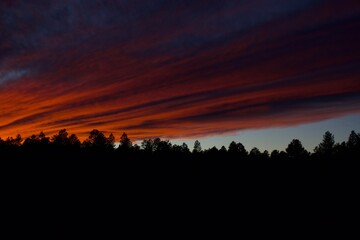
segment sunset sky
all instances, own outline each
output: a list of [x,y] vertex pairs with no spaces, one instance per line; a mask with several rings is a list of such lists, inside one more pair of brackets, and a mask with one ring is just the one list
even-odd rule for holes
[[63,127],[84,139],[93,128],[114,134],[118,139],[124,130],[132,140],[159,137],[191,143],[197,138],[204,142],[205,147],[227,145],[232,140],[240,141],[247,147],[260,146],[261,150],[278,148],[282,150],[291,139],[298,137],[310,151],[320,141],[324,132],[330,129],[343,142],[352,130],[360,132],[360,0],[199,0],[107,0],[0,0],[0,134],[2,138],[20,133],[24,137],[43,131],[50,136]]

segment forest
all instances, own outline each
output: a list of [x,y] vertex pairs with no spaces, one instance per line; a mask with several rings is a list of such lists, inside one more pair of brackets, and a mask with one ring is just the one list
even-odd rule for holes
[[132,143],[131,139],[124,132],[118,140],[113,134],[107,135],[96,129],[92,130],[87,138],[81,142],[75,134],[68,133],[66,129],[62,129],[52,137],[48,137],[42,132],[23,139],[20,135],[4,139],[0,138],[0,159],[7,162],[24,162],[32,167],[38,163],[40,169],[47,165],[58,166],[54,169],[63,167],[69,171],[73,168],[84,166],[98,166],[118,165],[114,168],[124,175],[135,174],[142,176],[151,174],[153,176],[166,175],[170,177],[195,177],[199,176],[216,177],[236,177],[258,175],[262,176],[269,175],[273,176],[286,175],[290,177],[307,175],[313,177],[347,175],[348,171],[352,171],[360,158],[360,133],[351,132],[346,142],[336,143],[333,134],[327,130],[323,136],[323,140],[315,148],[313,152],[306,151],[300,140],[294,139],[288,145],[285,151],[274,150],[270,154],[266,149],[263,153],[256,147],[248,151],[242,143],[233,141],[228,147],[223,146],[219,149],[215,147],[208,149],[202,149],[200,141],[196,140],[191,150],[185,142],[181,145],[173,144],[168,140],[163,140],[159,138],[143,140],[140,145]]
[[302,145],[301,141],[297,139],[292,140],[288,145],[285,151],[274,150],[270,153],[266,150],[262,153],[256,146],[249,151],[247,151],[242,143],[238,142],[232,141],[228,147],[223,146],[219,149],[215,147],[208,149],[202,149],[200,141],[196,140],[192,149],[185,143],[181,145],[173,144],[168,140],[163,140],[159,138],[149,139],[143,140],[140,145],[134,144],[124,131],[118,141],[112,133],[107,136],[102,132],[96,129],[92,130],[89,134],[88,138],[81,142],[75,134],[69,134],[66,129],[62,129],[58,133],[51,137],[46,136],[42,131],[38,134],[34,134],[24,139],[18,134],[15,138],[11,137],[4,139],[0,138],[0,158],[4,160],[15,159],[27,159],[31,160],[48,159],[54,158],[67,160],[68,159],[96,158],[98,160],[107,160],[112,159],[116,160],[141,159],[161,159],[174,158],[178,160],[202,160],[206,159],[211,160],[224,160],[270,161],[287,160],[302,161],[323,159],[332,160],[339,160],[356,159],[359,157],[360,145],[360,134],[352,130],[346,142],[335,143],[334,136],[331,132],[327,131],[323,136],[322,142],[316,147],[312,153],[306,150]]
[[[91,131],[88,138],[81,142],[75,134],[69,134],[64,128],[50,138],[43,133],[23,139],[20,135],[0,140],[0,149],[2,188],[8,206],[15,205],[20,213],[29,212],[27,222],[33,222],[31,216],[39,216],[39,208],[44,220],[39,227],[30,231],[43,232],[43,225],[51,231],[47,236],[54,236],[58,232],[62,236],[70,235],[69,229],[77,229],[81,237],[84,231],[90,236],[101,226],[117,229],[119,222],[111,220],[110,215],[115,212],[123,227],[133,229],[140,222],[149,227],[147,231],[157,231],[164,232],[163,228],[172,229],[193,229],[210,231],[206,226],[218,227],[223,224],[228,228],[237,229],[240,225],[254,227],[253,223],[268,225],[276,217],[283,227],[300,226],[305,223],[319,229],[319,225],[343,222],[345,215],[354,214],[353,207],[357,205],[356,198],[359,180],[360,134],[352,130],[346,142],[336,143],[332,133],[326,132],[321,141],[311,154],[304,148],[300,140],[294,139],[288,145],[285,151],[260,152],[256,147],[247,152],[242,143],[233,142],[227,147],[203,149],[197,140],[191,150],[186,144],[178,145],[159,138],[143,140],[140,145],[134,144],[125,133],[117,140],[113,134],[107,136],[99,130]],[[160,219],[161,225],[156,226],[154,219]],[[104,231],[100,230],[98,235],[103,237]]]

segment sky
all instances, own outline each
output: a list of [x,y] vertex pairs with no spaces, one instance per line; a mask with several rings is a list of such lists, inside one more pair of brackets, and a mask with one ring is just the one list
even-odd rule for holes
[[318,0],[185,0],[181,1],[167,0],[139,1],[111,0],[107,1],[95,0],[42,1],[38,0],[2,0],[0,4],[0,137],[5,137],[20,134],[25,137],[42,131],[50,135],[64,128],[84,139],[93,128],[119,136],[125,131],[132,140],[160,137],[178,141],[184,139],[190,143],[195,139],[203,139],[206,145],[228,145],[229,139],[243,142],[245,146],[258,146],[262,148],[283,148],[284,144],[297,136],[310,149],[322,138],[323,130],[333,130],[342,139],[351,132],[343,126],[351,126],[359,132],[360,91],[360,1]]
[[[302,124],[295,126],[272,128],[245,130],[232,135],[214,136],[198,138],[203,149],[208,149],[216,146],[219,150],[223,145],[227,148],[232,141],[239,142],[243,144],[248,151],[255,147],[262,151],[266,150],[270,153],[274,150],[285,151],[290,142],[294,139],[300,140],[304,148],[313,153],[314,148],[321,142],[326,131],[330,131],[334,135],[335,143],[340,143],[348,140],[351,131],[359,132],[360,114],[357,114],[312,123]],[[180,145],[185,142],[191,150],[194,145],[195,139],[177,139],[170,142]]]

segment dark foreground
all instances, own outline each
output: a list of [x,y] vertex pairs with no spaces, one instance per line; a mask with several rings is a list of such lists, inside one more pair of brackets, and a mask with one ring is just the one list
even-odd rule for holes
[[[239,234],[240,229],[257,228],[269,227],[270,231],[284,233],[285,229],[316,229],[333,226],[351,219],[356,213],[359,173],[359,165],[357,159],[306,159],[282,160],[218,159],[203,156],[183,158],[179,156],[141,156],[116,159],[114,154],[103,154],[99,156],[93,153],[74,158],[59,154],[50,158],[42,157],[7,161],[3,160],[1,169],[2,181],[5,203],[4,208],[11,213],[8,223],[21,221],[20,226],[28,226],[14,231],[15,235],[24,233],[28,236],[42,236],[57,239],[81,238],[85,236],[94,236],[104,237],[111,232],[121,236],[128,231],[135,236],[143,234],[150,236],[179,236],[193,231],[221,235],[234,231]],[[261,233],[259,229],[254,234]]]
[[241,143],[232,142],[228,148],[202,150],[199,142],[194,145],[194,150],[190,151],[186,144],[180,146],[158,139],[142,141],[141,147],[132,144],[124,132],[118,148],[114,148],[114,136],[107,137],[97,130],[92,131],[88,139],[81,143],[74,134],[69,137],[65,129],[50,139],[42,133],[30,137],[22,141],[21,137],[0,140],[0,164],[3,229],[10,232],[11,239],[29,238],[62,239],[82,239],[86,238],[107,239],[126,237],[136,238],[181,237],[191,238],[202,237],[222,238],[247,236],[258,237],[262,235],[270,237],[309,236],[308,231],[313,231],[311,236],[323,237],[324,233],[332,234],[343,226],[354,230],[358,225],[359,204],[360,134],[352,132],[347,143],[335,144],[333,134],[326,132],[323,140],[312,154],[306,151],[299,140],[294,139],[285,151],[261,152],[255,148],[248,152]]

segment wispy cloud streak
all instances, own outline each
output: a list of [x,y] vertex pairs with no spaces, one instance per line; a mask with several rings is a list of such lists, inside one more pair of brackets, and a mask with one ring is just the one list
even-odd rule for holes
[[283,0],[261,1],[161,1],[88,1],[76,0],[66,3],[62,1],[0,1],[0,136],[7,136],[19,133],[26,135],[41,131],[51,134],[63,127],[84,137],[93,128],[115,133],[126,132],[134,138],[157,137],[190,137],[228,133],[243,129],[293,125],[331,118],[360,111],[360,8],[357,1],[287,1]]

